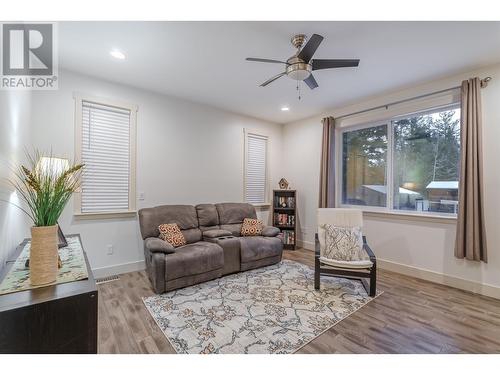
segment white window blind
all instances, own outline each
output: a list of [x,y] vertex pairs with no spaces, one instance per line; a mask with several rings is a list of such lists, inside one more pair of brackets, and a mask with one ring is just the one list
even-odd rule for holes
[[266,202],[267,170],[267,147],[268,137],[250,133],[246,133],[246,159],[245,182],[245,201],[254,204],[261,204]]
[[130,210],[131,164],[131,110],[86,101],[82,101],[81,152],[81,161],[85,165],[82,177],[81,206],[81,213],[125,212]]

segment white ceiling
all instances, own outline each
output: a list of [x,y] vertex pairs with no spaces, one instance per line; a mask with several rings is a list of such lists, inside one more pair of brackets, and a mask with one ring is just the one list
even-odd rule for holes
[[[285,123],[310,116],[330,108],[349,103],[368,96],[500,61],[500,22],[62,22],[59,26],[60,67],[89,75],[210,105],[231,111],[279,123]],[[286,59],[296,51],[288,40],[296,33],[319,34],[325,37],[314,58],[361,58],[360,67],[318,71],[314,73],[319,87],[312,91],[302,84],[302,101],[297,101],[296,82],[285,76],[264,88],[258,85],[283,70],[281,65],[246,62],[245,57]],[[126,59],[122,61],[111,58],[108,51],[116,47],[125,53]],[[290,107],[290,112],[283,112],[279,109],[285,105]]]

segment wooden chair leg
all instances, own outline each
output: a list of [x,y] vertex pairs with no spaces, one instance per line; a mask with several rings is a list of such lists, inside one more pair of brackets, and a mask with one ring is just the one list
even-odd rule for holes
[[321,289],[320,288],[320,276],[321,272],[320,257],[320,245],[318,235],[316,232],[315,237],[315,265],[314,284],[314,288],[317,290]]
[[370,289],[369,296],[371,297],[375,297],[376,295],[376,263],[374,263],[371,270],[370,275]]
[[320,276],[321,272],[320,267],[320,263],[318,258],[316,258],[315,261],[315,267],[314,284],[314,288],[317,290],[321,289],[320,288]]
[[370,286],[369,284],[368,286],[368,282],[365,278],[361,278],[359,279],[367,294],[369,294]]

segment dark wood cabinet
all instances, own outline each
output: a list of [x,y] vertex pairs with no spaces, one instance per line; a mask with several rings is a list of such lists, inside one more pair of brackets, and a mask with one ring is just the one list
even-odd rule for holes
[[88,279],[8,294],[0,296],[0,353],[97,353],[97,331],[98,291],[88,261],[86,254],[84,254],[88,272]]

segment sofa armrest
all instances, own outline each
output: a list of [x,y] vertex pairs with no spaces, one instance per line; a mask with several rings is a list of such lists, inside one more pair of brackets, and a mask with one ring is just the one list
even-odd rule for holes
[[166,260],[167,254],[160,252],[153,252],[148,249],[144,243],[144,250],[146,270],[149,279],[155,292],[159,294],[165,292],[165,272]]
[[145,239],[144,244],[147,249],[152,253],[158,253],[158,252],[167,254],[171,253],[175,253],[175,248],[169,243],[159,238],[151,237]]
[[212,239],[220,237],[231,236],[232,236],[232,233],[231,232],[227,230],[217,229],[211,229],[213,230],[208,230],[203,232],[203,237],[205,238]]
[[262,231],[262,236],[269,237],[276,237],[280,232],[281,231],[277,228],[272,226],[264,226],[263,230]]

